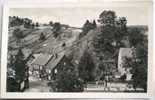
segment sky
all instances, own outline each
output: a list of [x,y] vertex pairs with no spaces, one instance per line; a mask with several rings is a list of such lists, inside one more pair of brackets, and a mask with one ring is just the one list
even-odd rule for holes
[[97,20],[99,17],[100,13],[105,10],[111,10],[115,11],[117,16],[120,17],[126,17],[127,19],[127,24],[130,25],[148,25],[148,9],[147,9],[143,7],[115,7],[111,8],[97,7],[72,7],[62,8],[58,7],[60,8],[10,8],[9,15],[12,16],[18,16],[26,18],[30,18],[31,19],[35,22],[44,23],[49,23],[49,21],[58,22],[65,24],[67,24],[71,26],[80,27],[84,24],[87,19],[91,21],[94,19]]

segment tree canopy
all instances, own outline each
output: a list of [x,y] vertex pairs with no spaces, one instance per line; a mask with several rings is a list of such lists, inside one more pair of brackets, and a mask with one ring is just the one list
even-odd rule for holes
[[78,69],[79,71],[79,76],[84,82],[93,81],[95,77],[94,76],[93,72],[95,67],[95,65],[91,56],[88,52],[89,51],[85,51],[83,55],[80,60]]

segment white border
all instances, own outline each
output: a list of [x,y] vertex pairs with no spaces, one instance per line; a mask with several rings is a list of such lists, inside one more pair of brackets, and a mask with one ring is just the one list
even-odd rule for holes
[[[37,98],[151,98],[152,96],[152,88],[153,84],[151,80],[153,79],[152,76],[153,58],[152,53],[153,55],[153,48],[152,50],[153,44],[153,36],[152,14],[152,2],[129,2],[125,1],[127,2],[113,2],[91,3],[48,3],[24,3],[9,3],[3,7],[3,24],[2,41],[1,60],[1,97],[4,98],[30,98],[28,99]],[[8,33],[8,16],[9,8],[46,8],[51,7],[49,8],[56,7],[100,7],[98,6],[111,7],[144,7],[148,8],[150,17],[149,18],[149,38],[148,36],[149,42],[149,60],[148,65],[149,63],[148,70],[148,92],[146,93],[100,93],[91,93],[68,93],[27,93],[11,93],[5,92],[6,90],[6,74],[7,68],[6,70],[7,60],[7,51]]]

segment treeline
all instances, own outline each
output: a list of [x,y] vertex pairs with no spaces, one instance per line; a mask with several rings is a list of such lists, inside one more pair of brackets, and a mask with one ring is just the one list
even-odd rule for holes
[[38,27],[39,25],[39,24],[37,21],[36,23],[31,20],[32,19],[26,18],[21,18],[17,16],[12,16],[14,17],[10,16],[9,17],[9,27],[20,26],[20,25],[24,25],[25,28],[32,28],[33,30],[34,27]]

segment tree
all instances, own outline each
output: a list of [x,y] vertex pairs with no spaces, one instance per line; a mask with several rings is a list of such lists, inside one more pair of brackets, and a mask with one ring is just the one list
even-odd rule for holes
[[51,26],[53,26],[53,21],[50,21],[49,24]]
[[60,33],[61,28],[61,24],[59,22],[55,22],[57,23],[54,23],[53,30],[54,37],[57,38]]
[[147,55],[148,53],[147,48],[140,44],[136,47],[135,51],[134,56],[133,58],[128,58],[128,59],[126,58],[124,62],[125,62],[125,67],[133,68],[131,70],[132,75],[133,74],[132,78],[132,82],[133,86],[135,89],[135,91],[137,87],[143,88],[146,93],[147,89],[147,67],[148,69],[147,65],[148,65],[147,61],[148,57]]
[[99,16],[99,20],[98,21],[105,26],[105,25],[110,26],[114,26],[115,24],[116,15],[114,11],[108,10],[110,11],[104,10]]
[[39,40],[45,40],[46,38],[44,34],[42,33],[41,32]]
[[58,72],[55,77],[55,80],[49,84],[52,88],[54,90],[52,91],[61,92],[82,92],[83,90],[83,83],[81,79],[80,81],[80,79],[75,68],[70,62],[68,58],[65,59],[67,60],[65,65],[61,65],[59,66],[61,70],[58,70]]
[[84,24],[82,29],[84,34],[88,33],[88,31],[92,29],[92,24],[88,21],[90,20],[86,20],[85,24]]
[[21,39],[25,37],[22,31],[18,28],[13,31],[13,36],[18,39]]
[[84,54],[83,55],[80,60],[78,69],[79,71],[79,76],[84,82],[93,81],[94,79],[94,75],[93,70],[94,72],[95,65],[91,56],[88,52],[88,51],[85,50]]
[[105,26],[102,30],[102,32],[98,33],[97,34],[94,38],[94,40],[93,44],[96,50],[96,51],[100,53],[101,52],[105,52],[103,53],[107,52],[109,54],[113,54],[115,50],[115,48],[112,44],[114,41],[115,43],[114,39],[114,35],[115,29],[111,27],[107,26]]
[[20,49],[19,47],[18,52],[15,56],[16,57],[10,56],[10,60],[9,58],[10,61],[7,67],[13,70],[11,70],[11,71],[6,74],[8,74],[7,77],[7,91],[11,92],[15,92],[22,91],[20,87],[22,81],[23,83],[24,81],[24,89],[29,87],[29,74],[28,76],[29,69],[27,65],[26,64],[30,59],[32,56],[32,52],[26,59],[21,48]]
[[56,81],[55,79],[54,83],[52,83],[52,88],[54,91],[61,92],[82,92],[83,90],[83,84],[81,80],[80,80],[78,76],[77,77],[74,71],[71,72],[64,71],[60,72],[56,77]]
[[98,34],[94,37],[94,41],[93,43],[95,48],[97,52],[103,52],[103,53],[107,52],[107,54],[113,55],[117,49],[119,49],[122,45],[121,41],[125,35],[126,31],[127,33],[126,24],[127,22],[125,17],[119,17],[118,19],[114,11],[106,11],[106,10],[102,12],[99,17],[99,24],[100,22],[102,26],[100,27],[101,29],[101,31],[97,33]]
[[32,30],[33,28],[34,30],[35,25],[33,22],[31,25]]
[[143,43],[144,41],[144,36],[138,28],[133,28],[129,30],[129,36],[128,34],[130,45],[135,47],[139,44],[145,44]]
[[39,23],[37,21],[35,26],[38,27],[39,27]]
[[19,90],[19,86],[15,79],[11,77],[7,77],[7,92],[18,92]]
[[96,28],[97,26],[96,22],[97,21],[93,20],[93,28]]
[[25,36],[23,32],[24,31],[22,31],[18,28],[13,31],[13,36],[14,36],[16,40],[16,44],[19,45],[20,45],[21,41],[21,38],[22,40]]
[[24,55],[21,48],[18,50],[17,56],[16,54],[15,59],[15,64],[14,62],[15,69],[15,74],[16,76],[15,77],[17,81],[19,81],[23,80],[25,76],[25,72],[26,64],[24,60]]
[[24,20],[23,19],[18,17],[19,16],[12,16],[14,17],[9,16],[9,26],[14,27],[15,26],[19,26],[23,24],[24,22]]
[[81,31],[80,37],[82,37],[86,35],[90,30],[96,28],[95,24],[94,26],[95,22],[94,24],[90,22],[88,21],[90,20],[86,20],[86,21],[82,28],[82,33]]
[[23,23],[25,28],[31,28],[32,20],[28,18],[24,18],[23,21],[24,19],[24,23]]

